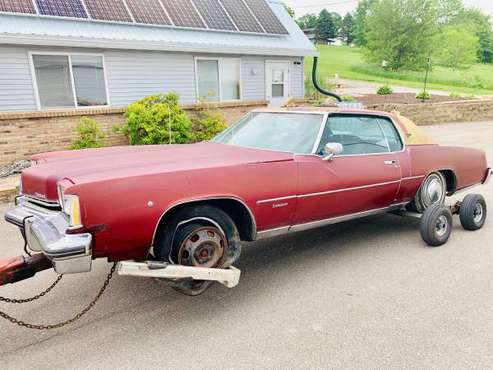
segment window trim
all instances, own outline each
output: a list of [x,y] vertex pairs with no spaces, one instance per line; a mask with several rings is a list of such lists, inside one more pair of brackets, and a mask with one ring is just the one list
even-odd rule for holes
[[[380,153],[349,154],[343,154],[335,155],[334,158],[345,157],[373,156],[377,156],[393,154],[402,153],[406,150],[406,145],[404,140],[400,131],[397,127],[396,123],[392,117],[383,115],[367,113],[361,114],[354,112],[350,112],[346,113],[337,112],[327,114],[325,122],[323,125],[323,130],[321,133],[317,144],[314,148],[313,154],[320,158],[324,157],[318,154],[317,155],[317,150],[320,146],[321,139],[327,125],[331,116],[352,116],[369,117],[377,119],[384,119],[389,120],[392,124],[397,135],[400,140],[402,147],[401,151],[396,151]],[[380,124],[378,123],[378,124],[380,128]]]
[[[107,74],[105,55],[101,53],[68,52],[54,51],[29,51],[28,54],[29,63],[37,110],[40,111],[47,111],[65,109],[73,109],[77,110],[84,109],[94,109],[112,106],[111,105]],[[73,102],[73,106],[69,107],[57,107],[43,108],[41,105],[39,91],[33,57],[36,55],[43,55],[64,56],[68,57],[70,79],[72,86]],[[72,67],[72,56],[96,56],[102,58],[103,74],[105,86],[106,100],[107,101],[105,105],[84,106],[78,106],[76,93],[75,82]]]
[[[239,102],[243,100],[243,92],[242,69],[242,58],[230,57],[209,57],[195,56],[194,59],[194,70],[195,84],[196,102],[200,103],[199,83],[198,78],[198,61],[202,60],[217,61],[218,65],[218,89],[219,101],[210,101],[206,100],[205,103],[224,102]],[[239,62],[239,99],[232,99],[224,100],[222,96],[222,92],[221,83],[222,79],[221,64],[225,60],[235,60]]]

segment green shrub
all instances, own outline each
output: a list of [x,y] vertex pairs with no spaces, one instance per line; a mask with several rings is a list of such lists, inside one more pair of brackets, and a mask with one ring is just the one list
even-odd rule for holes
[[192,129],[192,124],[186,113],[178,104],[178,95],[174,93],[160,94],[146,97],[130,105],[125,112],[125,123],[120,130],[128,137],[130,144],[134,145],[149,144],[158,144],[171,143],[173,144],[190,142],[193,138]]
[[379,95],[389,95],[393,94],[393,90],[391,86],[387,84],[385,84],[377,89],[376,93]]
[[416,98],[423,101],[432,99],[431,98],[431,95],[427,92],[425,91],[421,91],[423,92],[419,92],[416,96]]
[[358,100],[354,97],[350,95],[345,95],[341,97],[342,101],[345,102],[358,102]]
[[197,142],[209,140],[222,131],[227,128],[227,124],[225,119],[221,112],[217,111],[213,112],[207,109],[199,109],[196,113],[196,115],[192,117],[192,122],[193,134],[192,141]]
[[101,129],[99,123],[93,119],[89,117],[83,116],[79,121],[76,127],[77,139],[72,142],[70,148],[73,149],[99,148],[104,146],[104,142],[105,134]]

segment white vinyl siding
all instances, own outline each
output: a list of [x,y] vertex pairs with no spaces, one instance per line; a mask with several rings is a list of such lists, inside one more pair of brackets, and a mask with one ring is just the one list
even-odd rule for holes
[[[145,51],[130,51],[97,49],[14,46],[0,45],[0,111],[33,111],[37,109],[35,93],[29,60],[29,53],[38,51],[47,54],[51,52],[58,54],[92,54],[104,56],[108,95],[108,100],[111,106],[118,107],[124,107],[146,96],[159,93],[174,92],[178,93],[180,97],[180,102],[185,104],[197,102],[195,75],[195,57],[224,58],[236,57],[232,55],[218,55]],[[257,56],[241,56],[241,100],[246,101],[265,100],[265,60],[290,60],[290,81],[291,88],[290,95],[294,97],[302,97],[304,84],[303,77],[303,58],[292,58]],[[300,65],[293,64],[299,60]],[[84,85],[79,87],[84,90]]]
[[0,45],[0,111],[32,111],[36,110],[36,102],[29,63],[28,51],[24,48],[5,46]]
[[174,92],[179,94],[181,103],[195,103],[195,88],[194,59],[192,55],[157,52],[127,51],[106,51],[105,57],[111,104],[115,106],[126,106],[145,96],[161,93]]

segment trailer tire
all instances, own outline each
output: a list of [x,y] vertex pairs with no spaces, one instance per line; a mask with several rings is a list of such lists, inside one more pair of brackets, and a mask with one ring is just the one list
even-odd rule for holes
[[460,206],[459,215],[460,221],[463,228],[467,230],[474,231],[482,228],[485,222],[487,214],[487,206],[485,200],[483,196],[478,194],[469,194],[465,196],[465,197]]
[[421,219],[420,230],[422,238],[429,246],[436,247],[443,245],[448,241],[452,230],[453,221],[451,212],[449,208],[440,204],[436,204],[426,209]]

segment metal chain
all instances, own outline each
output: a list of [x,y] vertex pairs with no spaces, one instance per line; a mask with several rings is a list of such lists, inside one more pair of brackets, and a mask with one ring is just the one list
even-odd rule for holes
[[78,320],[94,307],[94,306],[101,297],[105,291],[111,280],[116,269],[117,263],[114,263],[110,271],[105,280],[103,285],[94,299],[82,311],[72,318],[62,322],[55,324],[41,325],[26,323],[11,316],[0,310],[0,317],[9,321],[12,323],[25,328],[40,330],[48,330],[60,328],[72,323]]
[[36,300],[44,296],[52,290],[61,280],[63,276],[64,275],[59,275],[52,285],[49,287],[44,291],[30,298],[23,299],[19,299],[4,297],[0,296],[0,302],[4,302],[14,304],[19,304],[31,302]]

